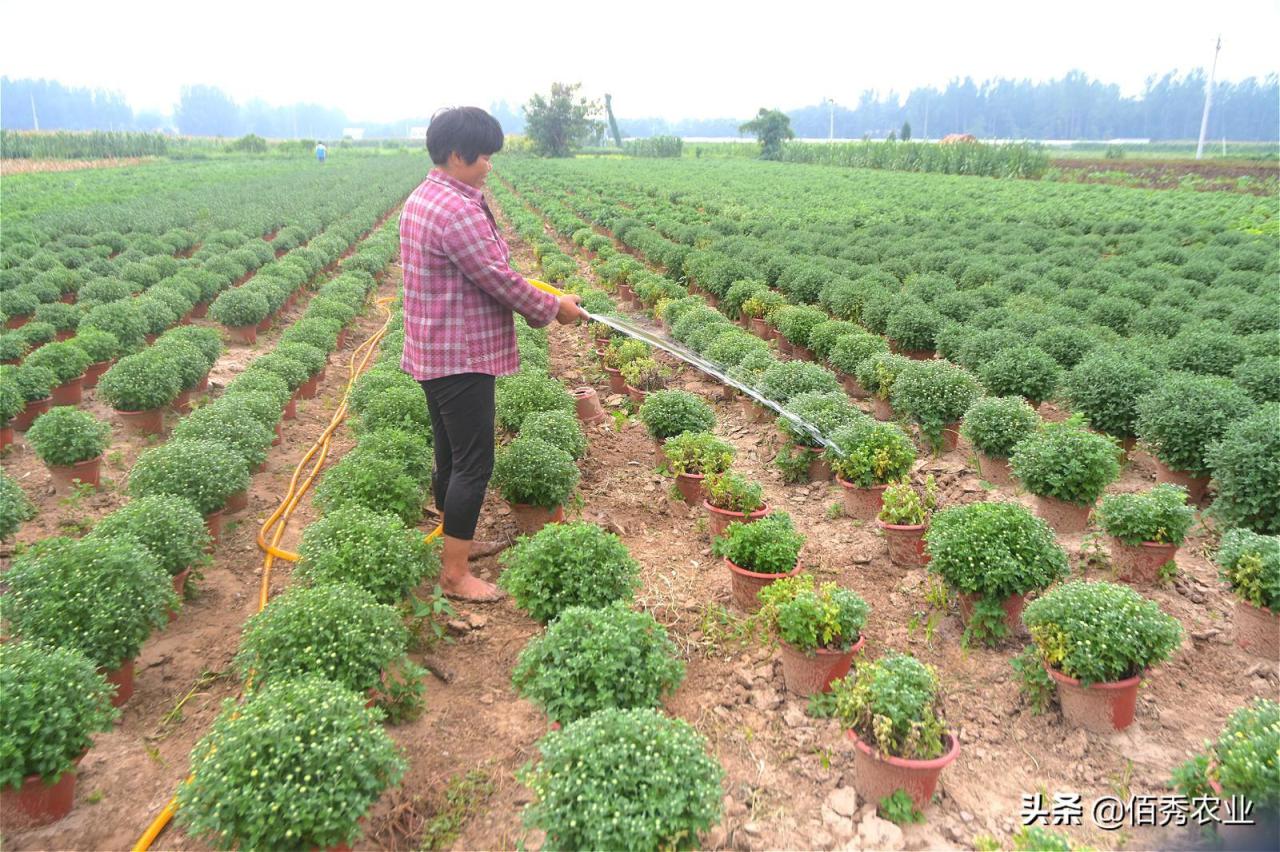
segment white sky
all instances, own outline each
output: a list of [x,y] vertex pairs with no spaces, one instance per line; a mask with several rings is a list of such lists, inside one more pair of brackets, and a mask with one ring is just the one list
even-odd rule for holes
[[746,117],[764,105],[786,109],[818,103],[824,95],[852,107],[864,89],[905,92],[918,85],[943,86],[951,77],[1050,79],[1075,68],[1136,95],[1149,75],[1210,64],[1216,35],[1224,39],[1217,78],[1229,81],[1276,72],[1280,62],[1280,0],[1107,0],[1074,0],[1050,4],[1011,0],[767,3],[652,0],[533,0],[493,2],[376,0],[348,3],[225,0],[109,3],[102,0],[0,0],[0,72],[11,77],[47,77],[72,85],[120,90],[135,108],[169,112],[182,84],[217,84],[241,103],[255,96],[275,105],[303,101],[339,107],[354,121],[387,121],[429,115],[441,105],[522,102],[554,81],[581,82],[590,97],[611,91],[619,117]]

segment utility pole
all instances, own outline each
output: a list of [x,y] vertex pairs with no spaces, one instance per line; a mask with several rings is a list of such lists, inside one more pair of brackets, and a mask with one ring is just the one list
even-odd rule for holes
[[1207,84],[1206,90],[1205,101],[1195,160],[1202,159],[1212,99],[1217,60],[1221,45],[1221,39],[1219,35],[1215,49],[1215,54]]
[[828,139],[829,143],[834,142],[834,99],[824,96],[821,100],[829,106],[829,135]]
[[39,131],[39,126],[38,119],[34,97],[34,92],[29,92],[30,101],[32,113],[34,129],[35,131]]

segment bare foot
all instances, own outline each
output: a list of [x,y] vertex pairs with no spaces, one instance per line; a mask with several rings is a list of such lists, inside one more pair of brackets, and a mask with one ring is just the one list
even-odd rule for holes
[[506,540],[498,541],[489,541],[473,540],[469,551],[468,560],[472,561],[498,553],[510,546],[511,542]]
[[479,603],[496,601],[504,597],[504,593],[493,584],[480,579],[468,573],[464,575],[457,581],[446,585],[442,584],[442,589],[445,596],[449,599]]

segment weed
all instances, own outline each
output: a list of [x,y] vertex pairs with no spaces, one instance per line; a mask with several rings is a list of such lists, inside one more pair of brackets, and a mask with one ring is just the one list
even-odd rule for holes
[[118,450],[113,450],[106,453],[105,460],[107,465],[111,467],[120,468],[124,466],[124,457],[122,452]]
[[630,419],[627,410],[621,408],[611,412],[611,416],[613,421],[614,430],[620,432],[624,429]]
[[891,795],[881,799],[879,803],[879,812],[880,816],[898,825],[921,823],[925,821],[924,813],[915,808],[913,800],[905,790],[898,788]]
[[700,619],[699,629],[702,634],[702,644],[705,656],[709,657],[718,653],[727,654],[734,650],[757,644],[766,626],[762,615],[758,613],[744,617],[733,614],[722,605],[715,603],[709,603],[704,606]]
[[1089,568],[1103,571],[1111,569],[1110,554],[1102,535],[1096,532],[1089,532],[1083,536],[1079,555],[1075,564],[1076,572],[1083,578]]
[[1034,646],[1029,644],[1021,653],[1011,658],[1011,663],[1019,680],[1019,690],[1031,708],[1034,715],[1039,715],[1047,710],[1056,693],[1056,688],[1052,680],[1042,665],[1041,660]]
[[148,738],[155,741],[163,740],[175,726],[181,723],[184,719],[183,708],[189,701],[206,690],[218,680],[226,675],[223,671],[202,670],[188,692],[179,699],[173,708],[162,717],[156,729]]
[[944,581],[933,575],[929,575],[925,592],[925,601],[932,609],[944,612],[948,609],[948,591]]
[[972,842],[977,852],[1001,852],[1002,848],[1001,843],[989,834],[980,834],[974,836]]
[[833,691],[815,693],[809,698],[806,710],[807,715],[813,718],[826,719],[835,717],[837,706],[836,695]]
[[99,803],[103,800],[105,794],[100,790],[95,790],[87,796],[85,800],[88,804],[95,805]]
[[1109,776],[1109,786],[1112,791],[1120,800],[1125,801],[1129,800],[1131,791],[1131,784],[1133,776],[1133,764],[1131,760],[1125,758],[1124,765],[1119,770]]
[[844,515],[844,507],[841,501],[837,501],[830,504],[825,511],[825,517],[829,520],[836,520],[840,518]]
[[447,636],[447,622],[456,616],[456,611],[452,604],[444,595],[440,586],[436,585],[431,596],[425,600],[413,595],[402,607],[410,630],[413,647],[418,650],[428,650]]
[[425,708],[425,678],[428,672],[405,657],[399,661],[389,664],[385,669],[382,683],[378,690],[377,706],[386,712],[388,723],[394,725],[417,718]]
[[775,457],[774,464],[782,472],[784,483],[800,483],[808,480],[808,475],[810,456],[807,452],[789,445],[783,447]]
[[1171,585],[1176,578],[1180,575],[1180,570],[1175,560],[1170,560],[1160,567],[1158,574],[1158,580],[1160,584],[1166,586]]

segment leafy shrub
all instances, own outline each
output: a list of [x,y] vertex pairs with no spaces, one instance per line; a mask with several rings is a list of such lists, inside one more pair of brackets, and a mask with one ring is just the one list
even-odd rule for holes
[[425,490],[431,487],[434,459],[430,432],[408,432],[398,429],[380,429],[360,435],[359,444],[347,455],[359,459],[379,459],[394,463]]
[[1276,486],[1280,479],[1280,406],[1269,402],[1251,415],[1229,425],[1221,439],[1210,445],[1205,453],[1205,460],[1217,487],[1217,497],[1209,511],[1227,527],[1246,527],[1262,534],[1280,534],[1280,503],[1277,499]]
[[156,342],[167,345],[177,342],[188,344],[194,347],[200,352],[209,369],[215,364],[223,352],[223,346],[221,338],[216,330],[206,327],[191,325],[177,327],[168,331]]
[[765,370],[760,379],[759,390],[767,398],[782,404],[803,393],[814,391],[840,391],[839,382],[830,371],[814,363],[802,361],[784,361],[775,363]]
[[1280,612],[1280,539],[1273,535],[1264,536],[1243,528],[1236,528],[1226,532],[1214,557],[1222,578],[1236,595],[1254,606],[1267,609],[1274,613]]
[[627,364],[638,359],[650,357],[650,348],[642,341],[629,338],[618,337],[611,340],[605,351],[604,362],[607,367],[618,369]]
[[1157,373],[1143,364],[1116,351],[1103,351],[1087,357],[1068,373],[1064,381],[1065,395],[1073,410],[1082,415],[1093,428],[1118,438],[1132,438],[1136,433],[1138,399],[1155,388],[1159,379]]
[[573,606],[563,610],[542,635],[533,637],[521,652],[513,671],[512,680],[521,695],[539,705],[554,722],[569,723],[605,709],[624,709],[658,707],[663,697],[673,692],[684,678],[685,666],[665,629],[647,612],[633,612],[624,603],[616,602],[600,608]]
[[50,466],[68,466],[99,457],[110,444],[110,425],[98,420],[91,414],[71,406],[58,406],[39,416],[27,432],[26,438],[41,461]]
[[862,331],[855,323],[839,320],[825,319],[810,331],[809,339],[806,345],[814,354],[820,362],[826,362],[838,340],[847,335],[857,334]]
[[1165,660],[1181,643],[1182,631],[1178,621],[1160,610],[1157,604],[1145,598],[1128,586],[1102,582],[1071,581],[1054,589],[1027,605],[1022,618],[1041,657],[1048,666],[1086,685],[1117,681],[1138,675],[1147,668]]
[[673,474],[689,474],[696,475],[717,474],[725,472],[733,461],[735,452],[732,445],[709,432],[684,432],[663,441],[663,450],[670,464],[670,469]]
[[23,364],[14,369],[5,371],[8,375],[18,393],[25,402],[32,402],[49,398],[53,387],[57,384],[57,378],[53,371],[46,367]]
[[275,374],[265,371],[248,370],[237,377],[228,384],[224,392],[223,398],[234,397],[241,394],[256,393],[266,394],[275,403],[277,411],[282,411],[293,394],[285,380]]
[[167,574],[174,576],[204,559],[204,552],[210,541],[209,533],[200,514],[190,501],[165,494],[157,494],[132,500],[99,520],[90,535],[97,538],[110,539],[122,538],[131,539],[147,551]]
[[142,316],[135,308],[131,300],[127,300],[99,305],[91,308],[81,321],[77,331],[82,333],[89,329],[97,329],[112,334],[120,344],[121,350],[127,352],[135,350],[145,343],[146,325]]
[[966,370],[949,362],[939,360],[929,362],[915,361],[903,366],[892,386],[891,403],[895,410],[913,420],[930,443],[936,449],[942,445],[944,426],[958,422],[981,394],[981,389],[976,379]]
[[391,460],[353,456],[349,454],[325,473],[315,491],[314,502],[326,514],[351,506],[361,506],[376,512],[394,515],[407,526],[415,525],[422,517],[423,493],[419,483],[396,462]]
[[914,362],[904,356],[883,352],[866,357],[857,365],[856,378],[860,385],[870,394],[883,400],[890,399],[894,383],[902,371]]
[[307,369],[309,376],[314,376],[326,367],[328,358],[324,350],[308,344],[296,342],[280,342],[273,350],[300,363]]
[[498,453],[494,466],[493,481],[505,500],[511,503],[538,506],[550,509],[563,505],[571,495],[579,480],[580,474],[571,456],[559,448],[535,437],[519,436]]
[[1090,432],[1072,423],[1043,423],[1039,430],[1017,444],[1009,460],[1013,473],[1032,494],[1062,500],[1080,506],[1091,506],[1120,472],[1119,449],[1113,439]]
[[681,390],[664,390],[651,393],[639,409],[639,416],[649,434],[656,441],[662,441],[686,432],[707,432],[715,426],[715,414],[713,409],[697,395]]
[[207,375],[213,365],[198,347],[189,342],[174,338],[161,337],[145,354],[166,362],[168,368],[178,376],[181,390],[191,390]]
[[733,522],[728,525],[723,535],[714,540],[712,549],[715,555],[724,558],[743,569],[762,574],[787,574],[796,568],[805,537],[795,529],[790,515],[784,512],[775,512],[751,523]]
[[1237,365],[1246,359],[1248,352],[1245,341],[1231,333],[1200,326],[1183,329],[1170,340],[1167,348],[1169,369],[1207,375],[1230,376]]
[[884,423],[865,418],[837,431],[830,439],[837,449],[829,449],[825,455],[834,472],[841,478],[855,486],[864,488],[896,481],[908,475],[916,459],[915,448],[909,436],[896,424]]
[[36,308],[33,317],[35,321],[49,323],[59,332],[75,330],[84,313],[84,308],[78,305],[68,304],[61,302],[53,302],[40,305]]
[[0,600],[0,610],[15,636],[52,646],[82,651],[96,666],[111,670],[136,657],[151,632],[167,623],[167,611],[178,604],[169,579],[148,552],[131,540],[86,538],[78,540],[54,536],[16,558],[4,578],[9,590]]
[[620,368],[620,372],[625,382],[632,387],[646,391],[656,391],[665,388],[672,375],[671,371],[654,359],[649,357],[642,357],[626,363]]
[[1255,698],[1251,703],[1233,712],[1216,740],[1206,744],[1209,752],[1206,769],[1221,787],[1223,797],[1241,796],[1263,811],[1259,818],[1265,820],[1268,811],[1273,813],[1280,801],[1280,762],[1276,759],[1280,749],[1280,703],[1264,698]]
[[520,430],[520,436],[540,439],[565,451],[575,460],[581,459],[585,453],[588,445],[587,438],[577,417],[565,411],[556,410],[533,413],[526,418]]
[[943,316],[930,306],[916,300],[909,300],[889,314],[885,326],[885,334],[903,350],[922,351],[932,351],[935,346],[935,336],[944,321]]
[[719,474],[708,474],[702,483],[707,501],[713,506],[722,510],[750,514],[764,507],[763,490],[759,483],[750,480],[738,473],[731,471],[726,471]]
[[420,387],[411,387],[397,385],[386,389],[376,397],[366,402],[359,416],[359,430],[363,432],[384,429],[431,432],[431,420],[426,396]]
[[47,785],[56,782],[93,743],[93,734],[110,730],[119,713],[109,704],[113,689],[88,658],[73,649],[44,646],[26,641],[7,641],[0,644],[0,787],[7,791],[20,787],[27,776],[39,775]]
[[1159,387],[1138,398],[1136,431],[1141,441],[1151,448],[1154,455],[1171,469],[1185,471],[1194,477],[1210,474],[1206,454],[1210,446],[1224,436],[1232,422],[1248,415],[1254,407],[1247,395],[1229,380],[1185,373],[1170,373],[1164,377]]
[[727,331],[720,333],[702,353],[707,360],[723,367],[732,367],[738,365],[749,353],[769,353],[767,342],[744,331],[735,332],[732,328]]
[[1145,492],[1104,496],[1097,511],[1098,522],[1108,534],[1128,545],[1137,545],[1147,541],[1181,545],[1195,518],[1194,510],[1186,504],[1187,490],[1178,485],[1160,484]]
[[[844,428],[867,417],[851,403],[844,391],[809,391],[797,395],[787,402],[787,410],[817,430],[820,435],[829,436]],[[820,446],[809,432],[801,429],[788,418],[778,417],[779,429],[796,444],[816,448]]]
[[49,343],[27,356],[24,365],[45,367],[53,372],[60,385],[82,376],[92,361],[86,352],[70,341]]
[[440,571],[437,550],[429,545],[420,531],[406,526],[394,515],[377,512],[360,505],[347,505],[330,511],[305,529],[300,544],[296,574],[300,579],[315,584],[351,583],[372,594],[380,604],[396,604],[425,580],[434,579]]
[[932,667],[904,654],[890,653],[875,661],[859,665],[853,674],[832,683],[837,716],[845,727],[854,731],[861,740],[884,755],[909,759],[931,759],[943,755],[945,723],[941,715],[941,699],[937,675]]
[[173,431],[171,440],[206,440],[223,445],[234,451],[251,471],[264,462],[274,437],[273,428],[245,415],[242,406],[233,404],[227,405],[221,399],[217,403],[196,409],[180,421]]
[[17,481],[6,473],[0,470],[0,540],[6,539],[13,535],[23,522],[35,516],[36,509]]
[[310,375],[305,366],[299,362],[276,351],[258,358],[254,361],[251,369],[273,373],[284,379],[291,392],[297,391],[299,387],[309,379]]
[[823,311],[817,308],[808,306],[788,306],[778,310],[775,317],[775,323],[779,332],[787,341],[796,346],[808,346],[811,331],[819,325],[829,320],[829,316]]
[[208,311],[208,316],[215,321],[227,327],[240,327],[255,326],[262,322],[270,313],[271,307],[266,297],[256,289],[247,287],[239,287],[226,290],[215,298]]
[[24,288],[0,292],[0,312],[9,317],[31,316],[40,304],[39,298],[31,291],[25,287]]
[[26,408],[26,402],[16,383],[8,378],[8,374],[0,378],[0,428],[7,427],[12,419],[21,413]]
[[291,587],[247,621],[235,662],[243,678],[254,677],[255,686],[314,673],[361,695],[380,685],[383,669],[404,656],[410,635],[395,607],[379,603],[368,591],[346,582],[306,587]]
[[1036,403],[1051,398],[1058,385],[1061,371],[1056,361],[1046,353],[1033,346],[1014,346],[1002,350],[978,369],[978,375],[989,393],[996,396],[1021,396]]
[[812,575],[802,574],[794,577],[784,577],[765,587],[759,594],[764,616],[781,640],[803,653],[813,654],[818,648],[835,651],[847,651],[857,642],[869,614],[868,604],[854,592],[829,581],[816,589]]
[[861,331],[843,335],[836,340],[827,357],[827,362],[833,369],[850,376],[856,376],[860,364],[871,356],[879,354],[888,354],[888,346],[882,337]]
[[994,458],[1008,458],[1017,444],[1034,433],[1040,421],[1039,414],[1019,396],[983,397],[974,402],[965,414],[961,428],[962,435],[982,454]]
[[1100,341],[1086,329],[1071,325],[1055,325],[1038,331],[1032,339],[1032,345],[1046,353],[1061,367],[1066,370],[1072,369],[1098,347]]
[[30,345],[19,334],[7,333],[0,333],[0,361],[17,361],[23,358],[30,350]]
[[593,524],[582,522],[549,524],[532,536],[522,536],[501,558],[504,568],[498,584],[511,593],[517,605],[536,620],[545,623],[553,620],[569,607],[580,606],[599,608],[617,601],[630,600],[639,583],[639,567],[618,537]]
[[699,847],[698,834],[716,824],[720,819],[722,768],[707,753],[707,743],[686,721],[668,718],[651,709],[616,710],[606,709],[568,725],[563,731],[548,734],[539,743],[542,760],[519,778],[533,790],[537,800],[525,810],[525,823],[545,831],[547,849],[693,849]]
[[206,516],[221,509],[229,496],[247,488],[250,480],[248,468],[242,457],[224,444],[206,440],[171,440],[164,444],[144,450],[137,459],[129,475],[128,489],[131,496],[138,498],[154,495],[165,495],[189,500],[201,514]]
[[887,487],[882,496],[882,507],[876,518],[884,523],[894,525],[923,525],[927,523],[936,507],[936,482],[931,474],[926,476],[923,491],[919,490],[906,478]]
[[415,390],[425,398],[421,385],[397,367],[374,367],[356,379],[348,398],[348,404],[351,411],[358,415],[362,415],[369,405],[387,391],[393,388],[409,391]]
[[147,350],[123,358],[112,366],[101,376],[97,388],[98,396],[118,411],[144,411],[163,407],[171,403],[182,389],[182,379],[166,359],[155,351]]
[[[365,698],[315,675],[302,678],[272,682],[240,704],[228,702],[212,727],[191,752],[191,778],[177,789],[178,819],[188,833],[226,847],[290,849],[325,848],[354,843],[360,832],[359,822],[386,789],[400,780],[406,767],[390,737],[378,723],[378,712],[365,708]],[[270,807],[273,802],[287,807]]]
[[548,376],[532,372],[524,372],[498,379],[496,387],[495,414],[498,427],[511,433],[518,433],[526,417],[532,413],[544,411],[563,411],[570,414],[575,414],[575,401],[559,381]]

